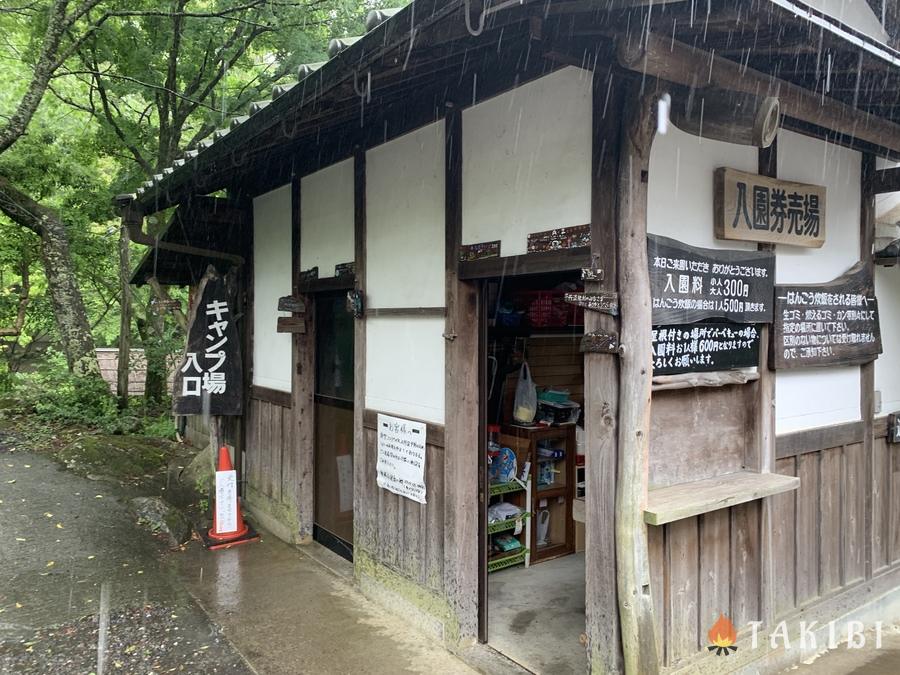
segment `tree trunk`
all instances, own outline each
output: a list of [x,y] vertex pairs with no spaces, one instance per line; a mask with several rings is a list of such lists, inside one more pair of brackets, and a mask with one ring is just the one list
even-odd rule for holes
[[117,396],[119,409],[125,409],[128,405],[128,397],[130,365],[132,291],[129,283],[130,277],[130,267],[129,234],[124,221],[121,226],[118,243],[119,266],[120,302],[120,330],[118,342],[117,381]]
[[5,176],[0,176],[0,210],[14,222],[36,233],[41,239],[41,255],[61,343],[70,371],[78,375],[99,374],[99,368],[94,347],[94,343],[83,299],[74,270],[66,227],[55,211],[43,206],[13,187]]

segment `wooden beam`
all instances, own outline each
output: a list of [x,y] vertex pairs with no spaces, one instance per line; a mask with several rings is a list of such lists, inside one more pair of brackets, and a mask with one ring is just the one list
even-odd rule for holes
[[[370,542],[369,533],[363,530],[364,524],[372,521],[365,510],[371,506],[366,502],[367,481],[376,479],[376,467],[367,463],[366,433],[365,429],[366,361],[366,322],[362,320],[354,320],[354,386],[353,435],[354,439],[353,456],[354,494],[353,498],[354,518],[354,542]],[[356,289],[364,295],[366,283],[366,152],[362,149],[357,149],[354,154],[354,256],[356,279]]]
[[[864,426],[863,451],[865,466],[864,480],[862,488],[865,494],[864,519],[864,566],[866,579],[871,579],[874,571],[874,553],[877,534],[874,529],[874,511],[876,500],[874,495],[876,470],[874,446],[875,388],[875,360],[860,365],[860,415]],[[874,275],[873,249],[876,223],[876,204],[875,193],[868,188],[877,182],[876,157],[872,154],[866,153],[862,155],[861,180],[860,245],[860,260],[870,275]]]
[[777,447],[777,460],[792,457],[811,452],[821,452],[828,449],[841,446],[862,443],[865,432],[865,424],[861,421],[857,421],[799,431],[779,436],[776,443]]
[[900,125],[874,116],[853,107],[753,69],[660,35],[649,33],[646,39],[620,43],[618,54],[620,64],[629,70],[688,87],[714,86],[751,94],[761,94],[779,97],[785,115],[826,128],[845,132],[877,146],[900,152]]
[[290,475],[290,484],[294,494],[289,497],[296,506],[298,529],[296,535],[298,543],[308,543],[312,541],[315,504],[315,420],[314,401],[316,354],[316,332],[314,299],[299,297],[298,274],[300,267],[302,194],[300,177],[294,177],[292,181],[292,296],[279,299],[278,308],[287,311],[307,313],[308,321],[303,317],[290,317],[304,322],[304,332],[292,335],[292,432],[286,440],[287,452],[293,453],[292,460],[284,464]]
[[617,239],[618,281],[622,309],[620,339],[625,348],[620,360],[618,451],[618,482],[616,496],[616,541],[618,597],[625,672],[655,675],[661,668],[651,592],[647,527],[643,519],[648,487],[650,418],[652,369],[651,301],[647,247],[647,194],[650,153],[655,130],[655,102],[649,96],[640,94],[639,83],[635,82],[626,87],[618,175]]
[[459,280],[458,259],[462,233],[462,144],[463,124],[461,110],[454,107],[448,110],[445,126],[445,242],[446,336],[454,336],[445,342],[446,377],[445,382],[446,419],[445,424],[444,481],[445,507],[444,532],[444,593],[459,623],[461,638],[475,638],[479,633],[479,540],[479,455],[483,430],[477,421],[480,417],[479,347],[479,307],[477,285]]
[[686,373],[671,375],[653,376],[652,392],[701,387],[719,387],[738,384],[744,384],[760,379],[759,373],[746,372],[738,370],[732,371],[719,371],[699,373]]
[[394,308],[366,308],[364,311],[366,318],[385,317],[418,317],[422,318],[435,317],[443,317],[447,316],[447,309],[444,307],[398,307]]
[[473,261],[459,262],[459,278],[465,280],[495,277],[506,277],[533,274],[577,270],[591,265],[591,253],[589,247],[578,248],[502,257],[488,258]]
[[[617,592],[615,527],[616,479],[618,460],[618,410],[619,404],[618,355],[586,353],[584,357],[585,429],[586,459],[585,482],[586,586],[585,593],[587,649],[591,673],[622,673],[623,664]],[[585,282],[585,291],[617,293],[618,289],[616,250],[616,213],[621,120],[621,98],[615,97],[606,104],[606,92],[612,83],[595,71],[593,83],[591,205],[591,267],[602,270],[601,274],[589,273],[596,280]],[[618,334],[618,318],[605,313],[585,312],[585,333]]]
[[[746,465],[762,473],[775,471],[775,374],[768,366],[769,342],[771,338],[771,325],[761,325],[758,368],[759,380],[757,387],[755,442],[747,446],[753,449],[755,456],[746,458]],[[773,626],[776,614],[777,600],[775,596],[775,560],[779,552],[774,551],[773,516],[773,500],[767,498],[762,501],[760,512],[760,617],[767,626]],[[778,143],[777,138],[770,147],[758,150],[758,171],[760,175],[777,179],[778,153]],[[756,245],[759,251],[775,251],[775,244],[763,243]]]

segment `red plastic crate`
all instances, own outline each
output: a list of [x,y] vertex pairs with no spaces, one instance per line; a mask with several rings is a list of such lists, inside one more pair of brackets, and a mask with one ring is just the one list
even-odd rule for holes
[[538,328],[560,328],[572,325],[584,325],[583,308],[565,302],[565,291],[555,290],[542,290],[540,291],[522,291],[517,294],[517,298],[520,305],[526,312],[531,326]]

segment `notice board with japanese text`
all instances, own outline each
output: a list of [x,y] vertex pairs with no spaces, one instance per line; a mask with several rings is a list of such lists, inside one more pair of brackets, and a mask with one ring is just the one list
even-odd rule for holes
[[853,365],[873,361],[882,351],[878,305],[874,290],[874,283],[871,271],[859,263],[842,276],[828,283],[807,285],[777,285],[775,291],[775,316],[772,346],[772,364],[775,369],[836,365]]
[[426,451],[426,424],[378,413],[377,418],[377,485],[394,493],[420,503],[426,503],[425,465]]

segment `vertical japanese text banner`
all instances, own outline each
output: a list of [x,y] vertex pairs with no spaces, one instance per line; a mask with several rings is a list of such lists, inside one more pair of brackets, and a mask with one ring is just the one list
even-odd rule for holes
[[197,290],[191,313],[185,356],[175,375],[173,393],[173,413],[181,415],[240,415],[242,411],[242,366],[239,335],[235,323],[234,297],[224,280],[211,265]]

